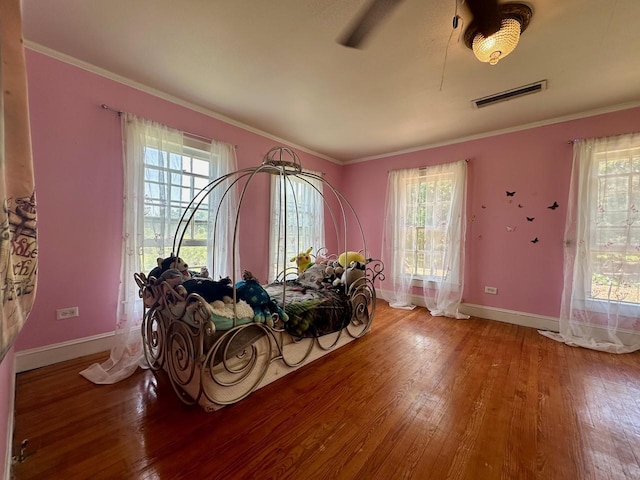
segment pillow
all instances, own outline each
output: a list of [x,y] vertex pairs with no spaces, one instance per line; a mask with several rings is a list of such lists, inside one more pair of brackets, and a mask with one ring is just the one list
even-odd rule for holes
[[320,288],[322,279],[325,277],[325,270],[326,266],[321,264],[314,264],[299,275],[297,281],[304,286],[310,288]]

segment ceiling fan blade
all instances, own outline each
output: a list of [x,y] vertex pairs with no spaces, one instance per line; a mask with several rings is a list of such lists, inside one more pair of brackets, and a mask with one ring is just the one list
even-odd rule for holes
[[378,24],[380,24],[396,6],[404,0],[373,0],[368,7],[364,9],[357,19],[348,30],[346,34],[341,37],[338,41],[341,45],[352,48],[360,48],[366,38]]
[[486,37],[491,35],[499,30],[501,26],[501,22],[498,5],[498,0],[466,0],[466,3],[472,15],[474,24],[477,26],[477,30]]

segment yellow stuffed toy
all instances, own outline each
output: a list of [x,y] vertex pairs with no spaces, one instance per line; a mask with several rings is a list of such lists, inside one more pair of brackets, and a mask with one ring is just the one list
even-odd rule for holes
[[290,261],[296,263],[298,270],[298,274],[302,273],[315,263],[311,260],[310,252],[312,251],[312,247],[310,247],[304,252],[300,253],[295,257],[291,258]]
[[344,269],[350,266],[351,262],[358,262],[362,264],[366,264],[366,260],[363,254],[359,252],[348,251],[341,254],[338,258],[338,262]]

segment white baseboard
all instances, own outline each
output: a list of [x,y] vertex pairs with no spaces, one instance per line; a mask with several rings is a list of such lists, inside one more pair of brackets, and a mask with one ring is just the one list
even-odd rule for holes
[[72,359],[105,351],[109,351],[112,348],[114,332],[106,333],[59,343],[22,351],[16,353],[15,364],[16,373],[22,372],[50,365]]
[[[459,308],[460,312],[473,317],[478,317],[542,330],[559,331],[559,320],[558,318],[492,307],[466,303],[462,303]],[[387,301],[391,296],[391,291],[376,289],[377,296]],[[419,306],[426,307],[423,298],[414,294],[411,298],[412,303]]]
[[559,319],[557,318],[498,308],[472,304],[463,303],[460,307],[461,312],[474,317],[478,317],[542,330],[547,330],[557,332],[559,331]]

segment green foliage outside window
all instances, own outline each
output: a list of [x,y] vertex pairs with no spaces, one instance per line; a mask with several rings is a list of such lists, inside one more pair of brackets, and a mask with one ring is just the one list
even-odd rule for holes
[[640,152],[625,151],[616,156],[617,152],[609,152],[597,164],[597,206],[595,210],[595,247],[588,253],[591,257],[591,297],[595,299],[608,299],[621,302],[640,303]]
[[409,180],[405,186],[406,202],[407,207],[406,222],[407,233],[404,247],[408,251],[404,269],[407,274],[423,277],[436,276],[443,276],[444,254],[453,190],[453,177],[449,174],[422,176]]

